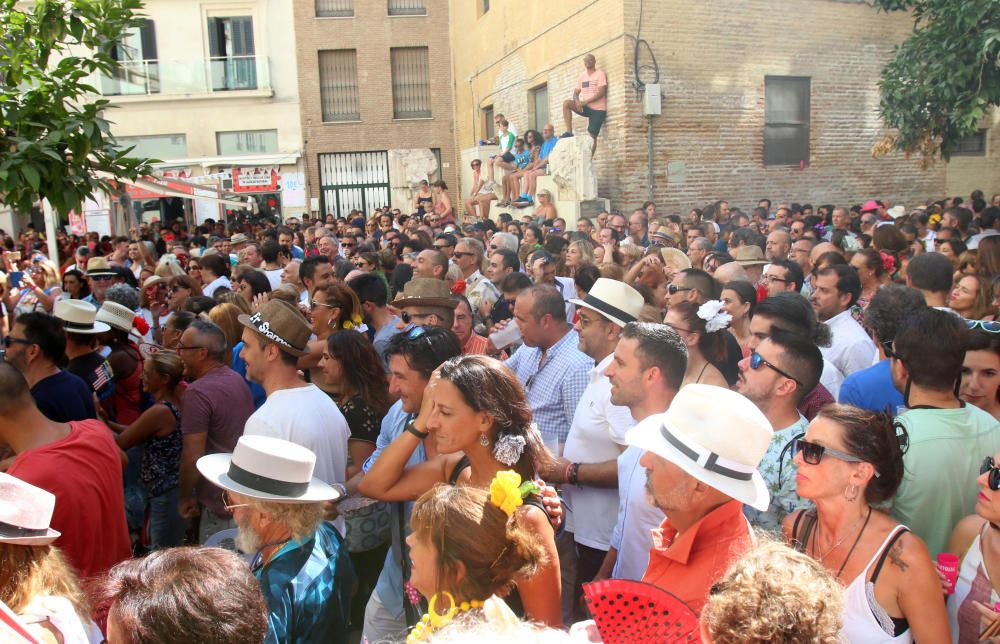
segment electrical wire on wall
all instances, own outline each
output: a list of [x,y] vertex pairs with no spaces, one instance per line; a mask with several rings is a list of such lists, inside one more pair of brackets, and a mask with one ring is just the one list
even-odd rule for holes
[[[641,33],[643,17],[643,0],[640,0],[638,13],[637,28],[633,52],[633,69],[634,73],[633,86],[640,93],[644,92],[647,84],[659,84],[660,70],[655,56],[649,43],[641,37]],[[652,123],[653,115],[647,115],[647,174],[647,182],[648,199],[652,202],[654,193],[654,173],[653,154],[654,140]],[[649,63],[640,64],[643,48],[648,55]],[[645,81],[644,76],[650,80]]]

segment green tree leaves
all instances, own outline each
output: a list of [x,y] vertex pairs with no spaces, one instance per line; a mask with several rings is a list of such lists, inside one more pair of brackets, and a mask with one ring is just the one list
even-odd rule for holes
[[948,161],[960,138],[976,132],[979,122],[992,106],[1000,106],[1000,0],[874,0],[875,7],[885,11],[908,10],[914,15],[914,28],[910,37],[896,48],[895,57],[884,68],[881,83],[880,115],[891,133],[872,150],[877,156],[893,149],[920,154],[924,165],[939,157]]
[[97,91],[87,83],[94,73],[111,74],[115,66],[114,47],[126,30],[139,24],[136,14],[141,8],[141,0],[37,0],[34,5],[18,6],[17,0],[0,0],[0,201],[26,213],[40,196],[48,199],[57,212],[79,209],[85,198],[101,189],[112,190],[108,180],[97,176],[98,169],[116,177],[135,178],[151,171],[147,160],[127,157],[127,151],[118,150],[104,115],[109,101],[96,98]]

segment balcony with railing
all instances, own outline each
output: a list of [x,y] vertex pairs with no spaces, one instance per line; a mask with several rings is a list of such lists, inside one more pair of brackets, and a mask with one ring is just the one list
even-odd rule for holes
[[264,56],[231,56],[192,60],[157,60],[123,61],[119,63],[110,76],[102,74],[92,79],[93,85],[102,96],[159,96],[214,94],[226,92],[270,91],[269,60]]

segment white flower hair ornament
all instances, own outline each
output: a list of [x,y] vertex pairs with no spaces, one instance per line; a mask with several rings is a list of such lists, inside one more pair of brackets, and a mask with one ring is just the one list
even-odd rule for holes
[[697,312],[698,317],[706,321],[706,331],[710,333],[725,329],[729,326],[732,316],[723,310],[723,303],[718,300],[709,300],[700,306]]

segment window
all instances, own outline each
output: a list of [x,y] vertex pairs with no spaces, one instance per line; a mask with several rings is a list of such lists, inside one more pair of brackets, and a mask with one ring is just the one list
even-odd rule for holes
[[549,110],[547,84],[536,87],[529,91],[530,98],[529,105],[532,111],[530,121],[530,128],[540,130],[549,122]]
[[494,109],[492,105],[482,109],[484,139],[489,140],[495,136]]
[[157,48],[153,21],[149,19],[141,19],[138,26],[127,30],[110,53],[116,62],[110,76],[101,76],[101,93],[105,95],[127,95],[159,93],[160,89]]
[[327,50],[319,52],[320,82],[322,117],[323,122],[348,121],[360,121],[358,89],[356,50]]
[[257,153],[278,153],[277,136],[277,129],[267,130],[220,132],[216,133],[218,155],[235,155]]
[[481,11],[480,15],[484,14],[488,12],[490,8],[490,0],[481,0]]
[[353,17],[354,13],[353,6],[353,0],[315,0],[315,11],[317,17]]
[[257,88],[256,59],[252,16],[232,16],[228,17],[208,17],[208,32],[211,74],[213,91],[240,90],[251,90]]
[[122,149],[134,146],[129,155],[133,157],[158,159],[163,160],[185,158],[187,154],[186,138],[185,134],[175,134],[171,135],[133,136],[116,137],[117,148]]
[[409,48],[394,48],[390,49],[394,116],[396,119],[419,118],[428,118],[432,117],[431,106],[429,60],[428,47],[411,47]]
[[765,76],[765,100],[764,165],[796,165],[809,163],[810,101],[810,77],[789,77]]
[[958,141],[952,155],[955,156],[985,156],[986,152],[986,145],[987,129],[980,129],[975,133],[961,137]]
[[426,8],[424,0],[388,0],[388,15],[395,16],[427,15]]

